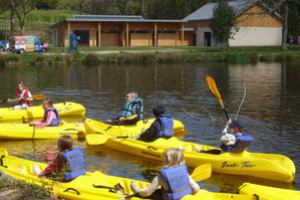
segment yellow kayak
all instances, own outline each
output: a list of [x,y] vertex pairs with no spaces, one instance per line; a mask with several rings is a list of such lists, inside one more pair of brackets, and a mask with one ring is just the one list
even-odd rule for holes
[[[25,117],[26,119],[43,118],[44,116],[44,111],[42,105],[38,105],[40,106],[34,106],[29,109],[11,110],[13,109],[8,107],[2,108],[0,108],[0,120],[1,122],[5,121],[14,120],[22,120],[22,117]],[[53,104],[53,105],[58,111],[61,117],[72,116],[84,116],[85,114],[85,107],[80,104],[79,104],[72,102],[64,102],[66,103],[61,103]]]
[[84,123],[68,123],[64,121],[62,121],[60,125],[56,127],[51,126],[40,128],[35,127],[31,126],[28,124],[7,124],[9,123],[0,124],[0,139],[11,139],[15,140],[34,139],[56,139],[63,135],[69,135],[73,138],[84,138],[85,136],[85,128],[83,124]]
[[240,189],[239,193],[242,194],[256,194],[263,200],[285,200],[283,199],[292,200],[300,200],[300,191],[291,190],[285,189],[281,189],[273,187],[264,186],[255,184],[245,183],[238,189]]
[[[130,188],[130,183],[134,182],[141,188],[145,188],[149,186],[149,183],[136,180],[106,175],[98,171],[91,173],[89,172],[85,175],[79,177],[72,181],[68,183],[59,183],[54,186],[54,191],[58,193],[57,196],[61,198],[65,198],[75,200],[93,200],[97,199],[106,200],[117,200],[133,194]],[[0,170],[9,175],[17,179],[25,180],[40,185],[44,182],[51,180],[39,178],[33,174],[32,169],[33,164],[37,165],[40,169],[44,169],[47,165],[42,163],[31,161],[26,160],[14,157],[8,155],[6,149],[0,148],[0,152],[1,162]],[[205,190],[201,190],[194,195],[190,195],[186,196],[181,200],[196,200],[200,199],[211,200],[233,200],[231,199],[240,200],[257,200],[253,195],[239,195],[233,194],[215,193],[209,192]],[[110,188],[98,188],[101,186],[109,187],[113,188],[119,184],[124,189],[123,192],[128,195],[118,194],[114,192],[109,192]],[[134,197],[129,200],[136,200],[141,198]],[[20,169],[23,169],[26,173],[19,172]]]
[[[104,123],[103,122],[90,119],[86,118],[86,122],[88,119],[89,123],[85,125],[86,131],[87,134],[91,133],[95,133],[95,130],[109,131],[114,133],[115,135],[120,136],[125,136],[129,133],[133,135],[138,135],[145,131],[144,130],[148,129],[155,120],[154,118],[152,119],[142,120],[138,121],[135,125],[112,125]],[[183,129],[185,128],[183,124],[183,123],[177,120],[174,120],[174,131],[176,136],[183,136],[189,132]]]
[[[214,172],[235,175],[241,175],[257,177],[277,181],[290,182],[294,180],[295,176],[295,164],[287,157],[282,155],[258,153],[251,153],[246,151],[240,154],[229,153],[225,153],[218,155],[200,153],[196,151],[196,146],[198,146],[205,151],[215,149],[219,149],[211,146],[181,141],[174,137],[167,140],[162,138],[156,140],[156,141],[149,143],[128,138],[113,139],[112,137],[117,136],[118,133],[111,130],[103,130],[102,123],[97,127],[95,121],[87,119],[83,122],[87,130],[89,127],[89,133],[100,133],[106,136],[107,141],[103,144],[113,149],[134,155],[161,161],[163,160],[163,151],[171,147],[183,149],[186,160],[186,164],[188,167],[195,168],[200,165],[210,163]],[[129,135],[135,135],[131,133],[126,133]]]

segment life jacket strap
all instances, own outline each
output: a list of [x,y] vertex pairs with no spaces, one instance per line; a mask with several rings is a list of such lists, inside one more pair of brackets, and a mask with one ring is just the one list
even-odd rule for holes
[[67,170],[70,172],[75,172],[86,168],[82,167],[80,168],[75,169],[71,170]]
[[190,188],[190,186],[188,186],[177,190],[173,190],[173,191],[168,190],[167,193],[178,193],[186,190]]

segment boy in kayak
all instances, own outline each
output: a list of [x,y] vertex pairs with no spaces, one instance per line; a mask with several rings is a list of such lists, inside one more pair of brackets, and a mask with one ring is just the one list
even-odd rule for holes
[[56,108],[53,107],[53,104],[51,99],[49,98],[45,98],[47,99],[44,99],[42,104],[43,106],[44,111],[45,109],[44,118],[40,121],[35,122],[31,122],[28,124],[33,125],[34,125],[38,127],[53,126],[58,126],[61,122],[59,114]]
[[[108,119],[107,122],[113,125],[129,125],[136,124],[139,120],[143,118],[143,108],[144,108],[142,99],[140,98],[138,98],[138,94],[136,92],[132,91],[126,93],[126,102],[121,112],[120,116],[114,119]],[[138,116],[134,118],[126,121],[123,119],[130,117],[134,115],[136,115]]]
[[[185,162],[185,158],[181,150],[174,148],[170,148],[164,151],[163,168],[159,172],[158,176],[155,177],[149,187],[145,189],[140,189],[136,183],[132,182],[130,186],[133,192],[136,193],[142,197],[146,197],[151,196],[148,198],[155,197],[159,196],[163,198],[161,199],[167,200],[180,199],[187,195],[194,194],[200,189],[199,185],[189,176]],[[161,189],[157,188],[161,185]]]
[[171,138],[174,134],[174,130],[173,129],[174,125],[173,118],[171,115],[166,115],[165,112],[165,107],[161,105],[158,105],[153,108],[153,112],[154,116],[156,119],[151,125],[149,129],[142,133],[138,139],[139,140],[147,142],[151,142],[157,139],[162,137],[167,139]]
[[[29,88],[26,87],[23,81],[22,81],[18,83],[18,88],[16,90],[17,98],[19,101],[17,105],[13,107],[14,110],[23,109],[28,109],[33,106],[31,102],[33,99]],[[7,99],[7,102],[11,102],[11,99]]]
[[32,172],[37,176],[44,176],[49,177],[53,176],[52,172],[55,172],[55,176],[62,179],[62,182],[68,182],[76,178],[81,175],[85,175],[86,174],[86,170],[84,168],[84,159],[82,154],[79,149],[73,148],[73,140],[70,136],[66,135],[62,135],[58,140],[58,147],[59,153],[53,161],[42,171],[35,165],[33,165]]
[[[213,149],[214,150],[205,151],[201,151],[200,147],[196,145],[196,149],[198,152],[205,153],[218,154],[226,152],[229,152],[239,154],[245,151],[251,144],[253,140],[253,138],[249,135],[242,131],[244,127],[243,124],[240,120],[233,120],[229,119],[225,128],[222,133],[223,134],[221,138],[222,145],[220,147],[222,151]],[[230,133],[228,133],[228,129],[230,129]]]

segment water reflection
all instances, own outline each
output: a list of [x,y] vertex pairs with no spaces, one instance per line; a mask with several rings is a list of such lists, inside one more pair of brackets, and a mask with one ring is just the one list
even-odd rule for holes
[[[298,109],[300,105],[300,68],[298,63],[259,63],[255,65],[229,65],[222,63],[208,63],[204,64],[187,64],[144,66],[103,66],[33,67],[11,68],[0,69],[0,81],[7,84],[0,84],[1,97],[6,98],[15,96],[16,82],[23,79],[35,94],[42,93],[58,102],[66,100],[81,103],[87,108],[87,117],[104,120],[117,115],[124,102],[124,93],[128,90],[136,90],[144,101],[145,105],[145,117],[152,117],[151,111],[153,106],[159,103],[164,104],[173,116],[183,122],[190,132],[185,136],[184,140],[219,146],[219,135],[226,119],[216,99],[211,93],[206,84],[206,75],[214,77],[230,115],[234,117],[244,93],[243,82],[247,87],[247,96],[238,118],[244,121],[246,128],[246,132],[254,136],[255,140],[249,151],[282,154],[289,156],[298,167],[300,163],[299,152],[300,121]],[[156,171],[160,169],[161,163],[108,149],[104,146],[96,147],[86,146],[85,141],[77,141],[74,146],[83,150],[88,169],[92,171],[100,170],[108,174],[149,181],[156,175]],[[44,162],[50,161],[48,154],[55,156],[56,141],[1,141],[0,146],[8,149],[9,153],[19,157]],[[239,185],[245,182],[251,182],[285,188],[291,188],[290,184],[278,183],[245,177],[217,174],[213,174],[212,178],[200,183],[203,188],[215,191],[225,191],[236,192]],[[217,120],[214,124],[206,111],[202,109],[204,105]],[[202,121],[197,121],[186,115],[181,108],[183,108]],[[296,182],[300,181],[299,174],[296,174]],[[12,104],[3,104],[0,106],[7,106]],[[66,119],[79,121],[82,119]],[[36,100],[34,104],[40,104]],[[296,188],[300,189],[297,183]]]

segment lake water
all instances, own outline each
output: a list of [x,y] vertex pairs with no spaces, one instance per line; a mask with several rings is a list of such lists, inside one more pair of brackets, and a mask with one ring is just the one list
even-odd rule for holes
[[[152,118],[152,107],[157,104],[163,104],[174,117],[184,123],[186,128],[189,132],[183,140],[211,145],[216,147],[220,145],[219,138],[226,119],[215,97],[208,88],[206,82],[206,76],[211,76],[215,79],[230,116],[234,118],[244,93],[244,82],[247,88],[247,96],[238,117],[245,123],[245,131],[253,136],[255,140],[248,150],[252,152],[260,152],[286,155],[291,158],[299,170],[300,161],[299,157],[300,137],[300,69],[300,63],[259,63],[255,65],[230,65],[222,63],[180,64],[169,65],[139,66],[81,66],[59,67],[28,67],[0,69],[0,90],[2,99],[15,96],[16,81],[24,80],[34,94],[42,93],[51,98],[54,102],[71,101],[83,104],[87,108],[86,117],[103,120],[117,116],[125,101],[125,92],[129,90],[135,90],[144,101],[145,107],[145,117]],[[147,181],[151,181],[156,174],[155,170],[160,170],[161,163],[112,150],[104,146],[95,148],[86,145],[85,141],[79,141],[74,145],[83,151],[88,170],[93,171],[99,170],[110,175],[119,176]],[[0,141],[0,146],[8,149],[9,154],[22,158],[44,162],[50,161],[56,151],[56,141],[49,140],[45,141]],[[296,173],[296,185],[253,178],[220,174],[214,173],[210,179],[200,182],[201,187],[212,191],[237,192],[240,185],[244,182],[249,182],[285,188],[300,189],[300,174]],[[186,114],[183,109],[202,121],[195,120]],[[206,109],[218,120],[214,124]],[[11,104],[3,104],[0,106],[11,106]],[[41,104],[38,100],[33,104]]]

